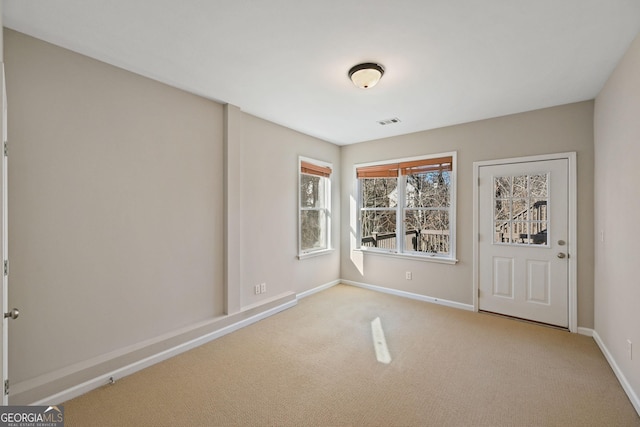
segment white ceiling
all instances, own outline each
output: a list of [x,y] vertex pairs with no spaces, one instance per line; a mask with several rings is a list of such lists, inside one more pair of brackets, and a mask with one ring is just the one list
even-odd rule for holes
[[[594,98],[640,29],[640,0],[295,0],[121,0],[3,0],[4,26],[219,102],[234,104],[248,113],[340,145],[435,128]],[[348,69],[359,62],[379,62],[387,71],[378,86],[367,90],[357,89],[347,78]],[[377,121],[397,117],[401,123],[382,126]]]

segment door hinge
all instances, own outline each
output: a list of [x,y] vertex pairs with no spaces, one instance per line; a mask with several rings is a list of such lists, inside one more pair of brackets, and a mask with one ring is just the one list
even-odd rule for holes
[[479,299],[480,297],[480,288],[478,288],[478,290],[477,295]]
[[7,141],[4,141],[4,156],[7,157],[8,155],[8,146]]
[[6,379],[4,382],[4,395],[9,395],[9,379]]
[[8,260],[4,260],[4,275],[7,276],[8,276],[9,268],[9,262]]

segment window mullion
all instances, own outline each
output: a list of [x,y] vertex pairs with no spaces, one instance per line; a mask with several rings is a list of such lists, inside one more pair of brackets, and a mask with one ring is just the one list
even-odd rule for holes
[[403,175],[399,174],[398,178],[397,189],[398,196],[397,200],[396,223],[396,251],[401,254],[404,250],[405,228],[405,212],[406,202],[405,183],[405,179]]

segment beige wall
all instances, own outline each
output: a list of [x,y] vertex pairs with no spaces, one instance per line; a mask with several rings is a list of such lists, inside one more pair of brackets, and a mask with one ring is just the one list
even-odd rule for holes
[[[349,221],[355,200],[353,180],[344,178],[342,184],[343,222],[341,272],[344,279],[376,285],[466,304],[473,304],[473,287],[472,278],[473,162],[478,161],[552,153],[576,151],[578,164],[578,326],[589,328],[593,326],[593,178],[593,102],[589,101],[465,124],[391,138],[367,142],[343,147],[342,170],[343,177],[353,177],[354,164],[452,151],[458,152],[457,192],[457,265],[450,265],[400,259],[351,252],[355,245],[355,224]],[[405,280],[405,271],[413,271],[412,281]]]
[[11,267],[10,302],[21,310],[20,321],[11,324],[9,361],[12,381],[17,383],[222,314],[222,106],[9,30],[5,34],[8,99],[11,109],[9,123],[11,147],[9,185]]
[[[595,231],[596,237],[595,260],[595,330],[634,392],[636,409],[640,412],[640,307],[640,282],[637,263],[640,252],[640,224],[638,220],[640,216],[640,169],[638,161],[640,155],[640,35],[635,40],[595,100]],[[631,340],[634,347],[633,361],[628,356],[627,340]]]
[[[336,280],[340,277],[339,239],[340,227],[340,186],[340,147],[293,131],[245,113],[243,117],[242,180],[242,248],[241,267],[243,287],[241,297],[243,306],[250,305],[283,292],[292,291],[299,293]],[[331,178],[333,191],[332,195],[333,227],[332,240],[335,251],[329,254],[301,260],[297,259],[298,251],[297,225],[298,221],[298,156],[303,156],[332,163],[334,168]],[[266,295],[253,295],[253,285],[266,282],[268,291]]]
[[[225,123],[228,118],[224,106],[9,30],[5,30],[11,151],[9,185],[11,267],[10,302],[21,310],[20,320],[11,324],[9,366],[14,392],[11,403],[28,403],[145,357],[272,308],[282,298],[339,279],[339,249],[329,255],[301,261],[297,259],[297,155],[317,158],[335,164],[334,183],[339,181],[340,148],[235,110],[231,133]],[[267,282],[267,294],[253,295],[253,284]],[[339,188],[336,183],[333,201],[336,213],[340,208]],[[339,245],[339,217],[335,217],[333,239]],[[240,299],[231,303],[233,316],[224,316],[228,298]],[[225,233],[230,223],[232,242],[225,241]],[[236,147],[225,151],[225,138]],[[226,167],[233,182],[225,182]],[[237,270],[225,276],[225,267]]]

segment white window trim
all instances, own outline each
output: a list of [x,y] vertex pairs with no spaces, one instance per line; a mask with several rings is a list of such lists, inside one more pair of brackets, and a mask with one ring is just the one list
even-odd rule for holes
[[300,220],[301,206],[300,194],[301,178],[302,173],[300,173],[302,161],[329,168],[333,171],[333,164],[328,162],[299,155],[297,173],[298,178],[297,193],[297,208],[298,238],[298,253],[297,258],[301,260],[329,254],[334,252],[331,236],[332,234],[332,209],[331,205],[332,195],[331,189],[332,185],[332,177],[327,177],[327,184],[325,191],[327,216],[326,233],[326,239],[327,247],[325,248],[310,250],[302,250],[302,244],[301,239],[302,235],[301,228],[302,225]]
[[[357,204],[355,222],[357,227],[356,246],[355,251],[368,254],[422,261],[450,264],[455,264],[459,261],[456,257],[456,246],[457,224],[456,216],[457,208],[457,151],[452,151],[419,156],[391,159],[373,162],[355,164],[353,168],[353,180],[355,188],[354,192]],[[400,252],[396,250],[383,249],[364,247],[361,246],[361,223],[360,216],[362,205],[360,194],[360,184],[357,175],[357,169],[362,167],[384,165],[392,163],[396,163],[429,159],[443,157],[452,156],[451,187],[450,186],[451,201],[451,208],[449,213],[449,217],[451,226],[450,233],[450,254],[447,256],[427,254],[422,255],[414,252]],[[397,215],[398,225],[402,220],[402,215]],[[398,210],[400,213],[403,207],[399,206]],[[403,232],[405,228],[397,228]],[[400,194],[400,187],[398,190]]]
[[302,260],[330,254],[336,251],[332,248],[327,248],[329,249],[321,249],[313,251],[308,251],[300,254],[296,257],[300,260]]

